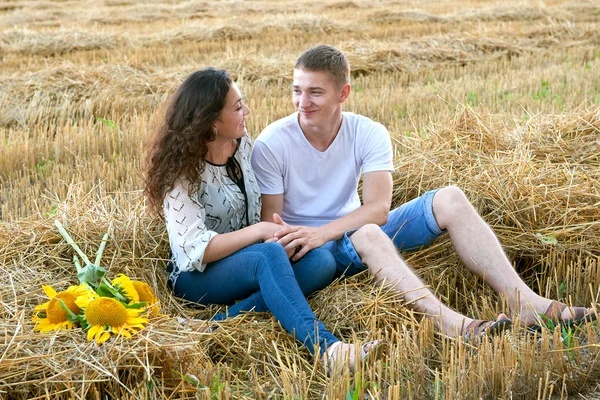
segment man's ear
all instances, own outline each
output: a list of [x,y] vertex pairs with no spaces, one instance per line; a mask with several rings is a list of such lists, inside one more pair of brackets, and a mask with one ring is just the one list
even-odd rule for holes
[[340,103],[344,103],[346,101],[350,94],[351,90],[351,86],[348,82],[347,84],[345,84],[341,91],[340,98]]

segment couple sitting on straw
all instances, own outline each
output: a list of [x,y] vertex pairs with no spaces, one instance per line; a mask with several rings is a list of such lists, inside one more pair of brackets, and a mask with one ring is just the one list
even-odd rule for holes
[[[424,248],[447,232],[462,262],[500,294],[507,296],[509,306],[524,326],[538,326],[540,313],[557,323],[574,324],[595,319],[594,309],[572,307],[537,295],[516,273],[496,237],[459,188],[451,186],[433,190],[391,211],[393,161],[391,141],[386,128],[366,117],[341,110],[351,91],[349,62],[338,49],[321,44],[306,51],[298,58],[293,71],[293,102],[297,112],[269,125],[257,138],[253,148],[244,123],[249,111],[238,88],[225,71],[210,68],[192,73],[175,92],[149,154],[145,191],[154,210],[165,217],[173,256],[168,283],[175,295],[198,304],[229,304],[228,312],[214,316],[216,321],[248,311],[271,311],[284,328],[330,365],[347,365],[354,370],[355,360],[376,359],[382,347],[381,341],[370,341],[359,348],[339,340],[315,317],[305,297],[343,275],[349,276],[368,269],[377,282],[400,292],[409,306],[434,321],[435,327],[450,337],[463,336],[470,341],[497,334],[511,326],[511,320],[502,312],[492,321],[472,319],[449,308],[437,299],[399,255],[397,250],[408,251]],[[363,205],[357,192],[361,172]]]

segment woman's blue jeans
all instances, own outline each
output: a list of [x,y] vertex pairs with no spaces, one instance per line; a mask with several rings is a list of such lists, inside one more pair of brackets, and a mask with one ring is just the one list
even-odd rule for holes
[[313,313],[304,296],[329,285],[336,270],[336,261],[329,251],[322,249],[315,249],[309,252],[292,267],[283,247],[277,243],[260,243],[245,248],[221,260],[208,264],[204,272],[181,272],[173,289],[175,295],[184,299],[202,304],[233,304],[236,300],[243,299],[228,309],[228,315],[219,314],[212,319],[219,320],[237,315],[243,311],[255,311],[260,312],[270,310],[287,331],[295,335],[314,355],[314,347],[318,342],[321,354],[332,344],[340,340],[329,332]]

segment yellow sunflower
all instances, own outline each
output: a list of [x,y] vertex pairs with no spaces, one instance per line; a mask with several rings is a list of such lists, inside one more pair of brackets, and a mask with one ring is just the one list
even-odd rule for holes
[[147,283],[140,281],[133,280],[132,283],[138,294],[140,302],[147,302],[147,304],[144,308],[149,310],[151,315],[158,315],[160,311],[160,306],[159,301],[152,289]]
[[35,316],[34,314],[33,319],[37,324],[34,329],[36,331],[46,332],[54,330],[58,331],[62,329],[71,329],[74,324],[67,317],[67,312],[63,309],[59,300],[61,300],[72,313],[77,314],[81,311],[80,307],[76,304],[76,300],[80,297],[85,297],[96,294],[86,284],[76,286],[71,286],[64,291],[57,293],[51,286],[41,285],[44,291],[50,300],[34,308]]
[[120,334],[128,338],[139,329],[145,328],[143,324],[149,322],[146,318],[138,317],[142,310],[140,309],[129,309],[115,299],[107,297],[90,298],[80,297],[76,302],[78,306],[84,309],[84,315],[86,320],[90,326],[87,335],[88,342],[95,339],[98,344],[102,343],[110,337],[110,333]]
[[160,310],[160,305],[158,299],[149,285],[142,281],[132,280],[123,274],[119,274],[112,282],[113,286],[124,293],[127,298],[132,301],[131,303],[145,302],[148,304],[143,308],[149,310],[151,315],[158,315]]
[[136,289],[130,278],[123,274],[119,274],[114,280],[113,278],[112,284],[115,288],[123,293],[132,303],[136,303],[140,302],[140,298]]

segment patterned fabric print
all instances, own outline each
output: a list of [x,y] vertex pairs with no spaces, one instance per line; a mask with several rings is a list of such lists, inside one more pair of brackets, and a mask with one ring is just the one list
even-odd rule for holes
[[[188,195],[187,184],[180,182],[176,183],[174,189],[165,197],[164,210],[173,260],[173,270],[168,278],[173,288],[181,271],[189,271],[196,270],[203,272],[207,265],[202,263],[203,256],[210,240],[218,234],[227,233],[243,228],[246,221],[245,217],[246,207],[243,194],[235,183],[231,180],[227,174],[225,165],[215,165],[207,163],[206,167],[201,176],[201,183],[200,190],[192,198]],[[244,181],[248,199],[249,224],[254,224],[260,221],[260,214],[261,204],[259,187],[250,165],[251,138],[247,136],[241,139],[239,147],[234,156],[239,163],[244,175]]]

